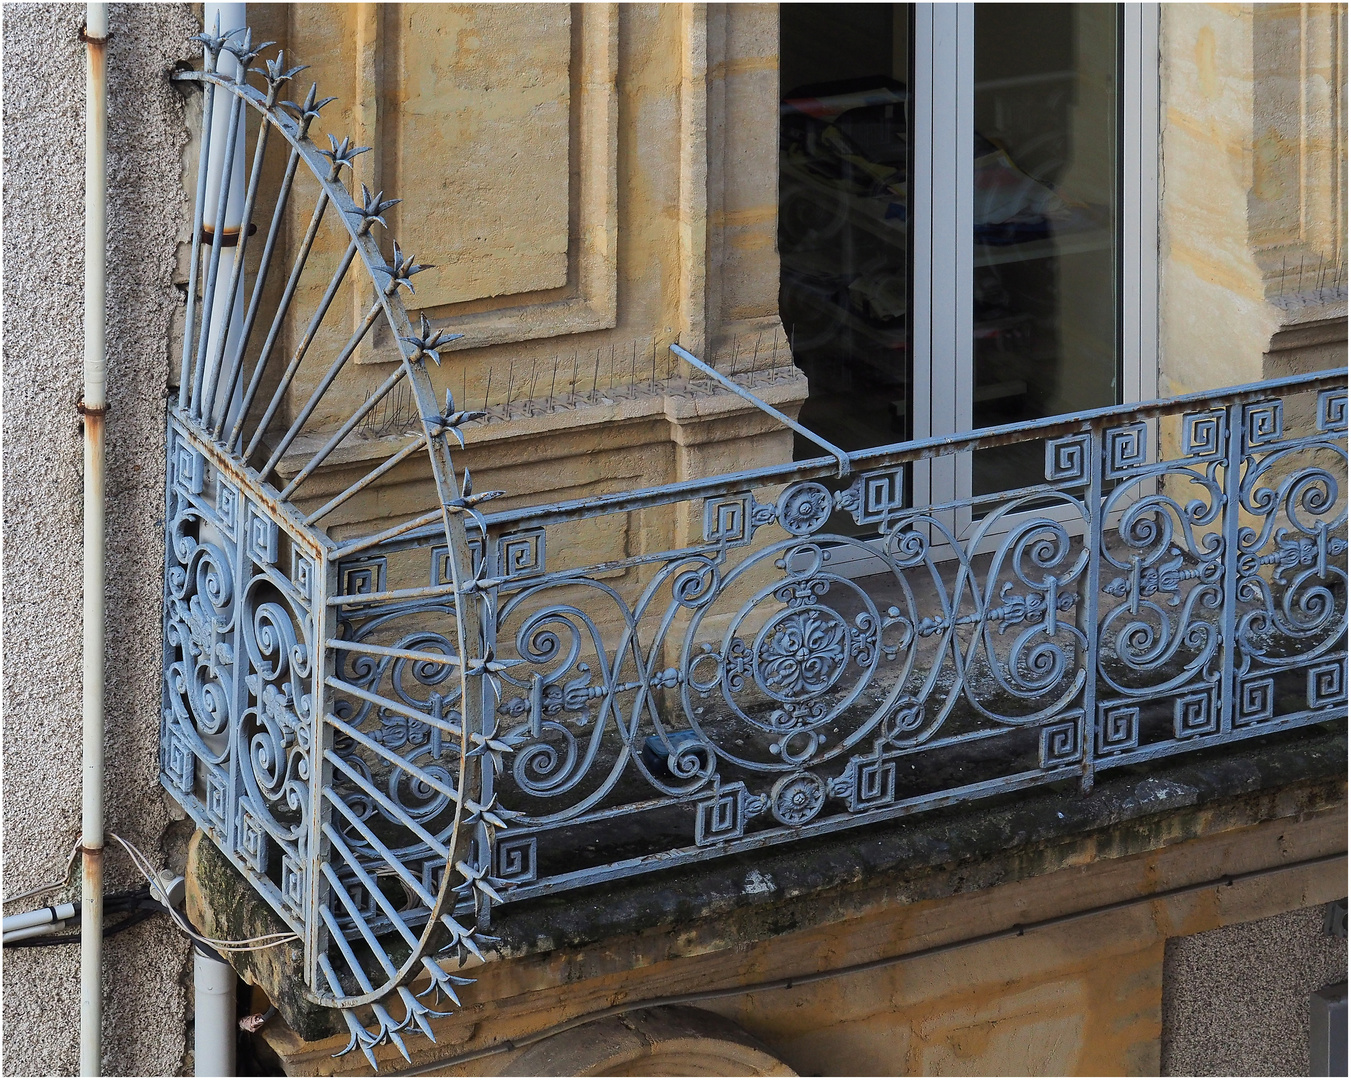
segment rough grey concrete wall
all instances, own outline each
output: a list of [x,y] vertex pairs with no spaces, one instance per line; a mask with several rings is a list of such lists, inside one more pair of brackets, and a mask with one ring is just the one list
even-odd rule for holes
[[[12,895],[52,879],[79,832],[80,816],[82,445],[76,406],[82,390],[84,47],[78,36],[85,15],[82,4],[7,4],[3,13],[4,73],[3,520],[4,892]],[[108,469],[107,826],[163,860],[172,822],[157,783],[165,397],[173,315],[180,302],[172,284],[176,239],[188,210],[182,190],[182,149],[187,137],[182,98],[166,77],[174,62],[187,56],[195,23],[187,4],[112,6],[109,60]],[[184,939],[159,916],[106,942],[104,1070],[112,1075],[181,1074],[186,1047],[188,950]],[[4,951],[4,1073],[11,1075],[73,1074],[78,1071],[78,949],[67,947]],[[110,887],[133,885],[136,877],[124,855],[108,855]]]
[[1308,999],[1311,992],[1347,978],[1347,941],[1324,935],[1322,906],[1288,912],[1274,917],[1171,940],[1166,946],[1163,982],[1162,1074],[1169,1075],[1290,1076],[1308,1075]]

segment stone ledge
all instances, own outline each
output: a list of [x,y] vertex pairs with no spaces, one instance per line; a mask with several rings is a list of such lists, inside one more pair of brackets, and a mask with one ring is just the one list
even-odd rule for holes
[[[876,910],[970,893],[1071,868],[1123,858],[1283,819],[1299,820],[1346,805],[1347,747],[1345,728],[1339,725],[1286,733],[1176,759],[1104,773],[1091,795],[1056,788],[1025,792],[771,848],[750,856],[730,856],[621,882],[508,905],[497,911],[492,932],[500,938],[498,960],[521,960],[664,932],[667,957],[696,955],[841,921]],[[189,858],[189,913],[196,923],[217,936],[239,937],[274,931],[281,925],[224,857],[198,835]],[[240,975],[267,992],[295,1037],[309,1041],[326,1039],[345,1030],[338,1016],[305,1001],[297,949],[234,956]]]
[[[795,927],[824,892],[884,891],[886,903],[907,903],[1017,880],[1100,859],[1117,858],[1268,820],[1321,811],[1346,801],[1347,747],[1345,728],[1332,732],[1322,728],[1282,734],[1184,757],[1100,774],[1094,791],[1085,797],[1065,785],[1012,794],[708,862],[617,883],[509,905],[496,912],[492,933],[501,938],[500,955],[519,956],[581,946],[662,926],[677,928],[751,909],[766,913],[743,915],[750,940],[781,931],[790,905],[802,913],[787,920]],[[955,886],[935,870],[958,870]],[[841,896],[839,907],[857,907]]]

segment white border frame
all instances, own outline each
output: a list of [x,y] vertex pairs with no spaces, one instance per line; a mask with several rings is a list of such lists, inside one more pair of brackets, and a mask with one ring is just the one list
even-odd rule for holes
[[[972,430],[974,240],[971,135],[974,125],[974,3],[916,3],[912,79],[914,153],[911,171],[912,287],[912,438]],[[1154,398],[1158,387],[1158,232],[1159,138],[1158,3],[1124,3],[1121,49],[1121,226],[1120,265],[1121,401],[1126,403]],[[912,464],[911,487],[913,504],[917,509],[971,498],[971,455],[967,453]],[[978,524],[965,509],[941,511],[939,519],[959,537],[967,537]],[[981,542],[981,551],[994,546],[1019,517],[1015,515]],[[843,558],[835,570],[846,572],[855,561],[862,573],[872,559]],[[930,540],[944,548],[945,540],[937,534]]]
[[[923,306],[929,311],[930,338],[926,352],[931,382],[929,433],[942,434],[972,431],[974,232],[970,139],[974,124],[974,3],[919,5],[932,8],[936,59],[950,38],[958,53],[953,60],[934,64],[927,83],[920,82],[918,58],[915,84],[936,102],[931,132],[933,240],[929,293]],[[1157,393],[1158,229],[1158,4],[1131,3],[1123,5],[1120,73],[1121,115],[1120,303],[1121,403],[1146,400]],[[971,454],[961,454],[934,463],[926,495],[928,504],[967,500],[972,496]],[[969,508],[962,508],[950,524],[959,537],[968,537],[976,526]],[[1017,518],[984,538],[980,549],[993,546]],[[942,192],[956,193],[943,206]]]

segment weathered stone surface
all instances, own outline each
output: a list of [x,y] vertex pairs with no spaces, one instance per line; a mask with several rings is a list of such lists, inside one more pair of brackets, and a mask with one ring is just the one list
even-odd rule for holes
[[[235,867],[201,832],[195,834],[189,847],[186,908],[190,921],[207,936],[223,940],[239,940],[292,932],[259,897]],[[314,1005],[306,996],[302,946],[296,941],[267,949],[229,954],[228,958],[244,980],[263,990],[288,1025],[308,1038],[324,1038],[347,1030],[338,1012]]]
[[583,1025],[538,1042],[511,1059],[498,1075],[511,1076],[667,1076],[789,1076],[797,1075],[742,1028],[718,1014],[679,1005],[655,1009],[643,1009]]
[[[724,985],[755,981],[776,967],[813,970],[793,941],[815,940],[821,967],[897,953],[966,925],[976,933],[1023,920],[960,913],[1001,909],[997,896],[1013,889],[1027,921],[1211,876],[1273,866],[1345,848],[1346,740],[1344,732],[1313,729],[1158,764],[1105,773],[1091,795],[1051,789],[938,812],[545,899],[511,905],[498,911],[492,932],[501,938],[500,955],[472,972],[481,982],[466,992],[467,1009],[440,1023],[451,1043],[492,1041],[547,1027],[556,1016],[538,997],[582,982],[627,1001],[674,991],[653,973],[623,975],[649,964],[715,965]],[[1225,923],[1222,909],[1184,905],[1146,933],[1126,926],[1118,943],[1093,959],[1093,949],[1081,942],[1086,970],[1133,955],[1156,1008],[1165,938]],[[203,842],[193,865],[205,864],[189,903],[213,908],[202,917],[229,934],[265,932],[238,876]],[[283,1056],[315,1063],[303,1041],[325,1037],[321,1014],[303,1011],[282,967],[240,967],[247,977],[271,989],[293,1033],[270,1028],[268,1037]],[[1117,1047],[1146,1072],[1157,1067],[1157,1015],[1145,1044]],[[1307,841],[1286,843],[1282,830],[1303,820],[1326,821]],[[482,1028],[484,1007],[511,998],[512,1016]],[[1033,992],[1034,1013],[1064,1011],[1068,999]],[[754,967],[744,967],[748,949],[765,954]],[[1109,1055],[1101,1057],[1109,1072],[1127,1067]],[[1196,858],[1185,853],[1198,845],[1214,854]],[[878,920],[887,930],[862,930]],[[901,1011],[886,1023],[902,1024]]]
[[1160,10],[1160,189],[1159,392],[1164,395],[1234,384],[1289,373],[1279,369],[1264,372],[1263,357],[1271,349],[1290,352],[1289,328],[1332,321],[1342,325],[1339,347],[1321,347],[1337,334],[1295,349],[1307,358],[1293,360],[1296,371],[1346,364],[1347,267],[1346,244],[1346,67],[1337,58],[1344,50],[1347,14],[1344,5],[1164,5]]

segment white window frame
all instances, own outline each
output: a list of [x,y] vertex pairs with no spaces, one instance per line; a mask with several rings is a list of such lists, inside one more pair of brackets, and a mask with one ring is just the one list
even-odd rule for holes
[[[914,157],[911,187],[914,256],[913,291],[914,438],[972,430],[973,287],[974,265],[972,134],[974,127],[974,3],[916,5],[912,89],[914,104]],[[1153,398],[1157,391],[1158,4],[1133,3],[1124,5],[1121,84],[1121,397],[1125,403]],[[911,482],[915,506],[929,506],[967,499],[972,495],[969,453],[916,464]],[[969,510],[963,510],[946,523],[962,536],[973,528]],[[927,386],[928,402],[917,400]]]

